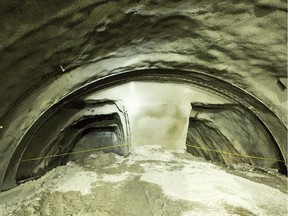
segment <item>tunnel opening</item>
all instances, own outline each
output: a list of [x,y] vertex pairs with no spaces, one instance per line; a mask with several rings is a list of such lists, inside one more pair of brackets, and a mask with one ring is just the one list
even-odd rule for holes
[[[191,98],[186,97],[184,109],[180,108],[179,101],[173,101],[177,96],[181,102],[187,92],[187,86],[195,88],[193,92],[202,91],[206,94],[194,97],[192,105],[198,113],[202,108],[196,104],[206,104],[215,99],[213,106],[220,105],[216,110],[226,110],[222,107],[243,106],[247,108],[253,104],[254,109],[259,108],[260,112],[265,110],[265,114],[269,111],[250,96],[242,97],[245,93],[229,84],[211,77],[205,77],[201,75],[185,73],[180,71],[176,73],[172,70],[143,70],[135,72],[134,77],[125,73],[105,78],[95,82],[68,96],[50,109],[35,123],[23,138],[11,159],[4,178],[4,188],[8,189],[25,180],[41,175],[51,168],[67,163],[72,157],[53,158],[42,162],[30,161],[31,166],[27,170],[27,164],[22,166],[22,161],[37,157],[47,157],[64,152],[72,153],[76,149],[82,138],[92,141],[94,136],[95,140],[101,143],[100,139],[110,139],[107,143],[111,143],[111,139],[117,139],[113,144],[120,143],[129,145],[115,148],[118,154],[128,155],[130,151],[130,142],[131,136],[141,129],[142,121],[137,110],[151,110],[143,116],[149,116],[150,126],[146,127],[151,133],[140,133],[144,140],[150,138],[153,133],[158,136],[162,133],[163,137],[180,128],[177,124],[170,124],[159,130],[157,121],[162,121],[166,114],[158,116],[159,112],[166,111],[168,116],[174,114],[172,121],[182,119],[183,123],[187,122],[188,134],[183,128],[181,137],[189,144],[201,145],[198,138],[206,130],[206,138],[212,134],[215,140],[207,138],[202,141],[202,146],[214,147],[219,140],[223,143],[227,137],[220,130],[210,129],[218,126],[213,125],[210,120],[215,117],[199,119],[189,113],[183,118],[175,117],[189,107],[190,113]],[[211,158],[224,163],[229,162],[242,162],[253,163],[245,159],[239,161],[228,156],[212,155],[199,151],[195,152],[187,145],[187,151],[210,160]],[[158,95],[157,91],[166,93],[166,103],[153,96],[153,101],[159,105],[147,107],[144,102],[151,103],[147,98],[138,97],[138,93],[148,92],[152,95]],[[270,142],[277,159],[284,160],[275,140]],[[185,86],[182,97],[176,95],[171,85]],[[141,82],[148,83],[154,83],[154,88],[141,86]],[[235,108],[234,113],[238,113],[238,119],[243,114],[240,108]],[[286,168],[283,165],[272,164],[281,170]],[[118,92],[121,85],[126,86],[123,91]],[[131,121],[131,116],[137,117],[137,121]],[[126,93],[136,91],[136,95]],[[270,128],[265,132],[271,134]],[[185,144],[179,148],[185,149]],[[209,85],[205,84],[210,78]],[[131,125],[135,130],[130,130]],[[261,118],[254,121],[262,121]],[[162,85],[166,86],[163,91]],[[36,169],[39,173],[32,171]],[[177,110],[171,107],[178,107]],[[256,155],[260,152],[255,151]],[[245,127],[246,123],[241,126]]]
[[118,138],[117,129],[112,127],[102,128],[103,127],[99,128],[89,128],[80,138],[75,144],[72,150],[71,151],[71,155],[66,156],[66,161],[62,164],[65,164],[69,161],[76,161],[79,159],[83,158],[83,154],[86,150],[88,154],[92,154],[89,150],[95,149],[100,149],[102,152],[107,153],[113,152],[115,154],[123,156],[123,154],[119,149],[115,148],[106,148],[104,147],[116,146],[120,144],[120,140]]
[[123,1],[89,0],[85,1],[1,0],[0,5],[0,75],[0,144],[0,215],[90,215],[148,215],[177,215],[181,216],[206,215],[287,215],[287,210],[287,136],[287,15],[287,1],[282,0],[230,1],[205,1],[173,0]]
[[[55,112],[41,124],[32,134],[26,142],[24,148],[19,148],[14,155],[15,159],[10,161],[10,168],[16,163],[19,156],[19,164],[16,169],[7,170],[6,176],[15,175],[15,180],[10,181],[9,185],[19,184],[29,180],[39,178],[47,172],[60,165],[65,165],[72,157],[69,160],[69,155],[82,154],[99,149],[105,152],[112,152],[125,157],[129,151],[129,144],[130,140],[129,133],[130,127],[125,108],[118,101],[104,100],[96,100],[79,101],[78,99],[68,104]],[[79,142],[83,139],[89,137],[90,143],[85,149],[79,150]],[[105,147],[105,149],[100,149]]]
[[[74,155],[79,154],[83,155],[86,152],[96,151],[98,148],[105,152],[112,152],[122,156],[126,154],[121,147],[113,148],[112,147],[124,143],[123,136],[123,130],[120,117],[117,113],[112,113],[112,114],[84,117],[78,120],[58,134],[56,138],[53,141],[46,145],[35,147],[35,142],[31,141],[27,146],[22,156],[21,162],[17,170],[16,181],[18,183],[24,182],[31,179],[40,177],[48,171],[60,165],[66,165],[68,161],[78,158]],[[111,149],[102,150],[103,147],[111,147]],[[86,141],[86,146],[82,143]],[[37,141],[38,137],[34,137]]]

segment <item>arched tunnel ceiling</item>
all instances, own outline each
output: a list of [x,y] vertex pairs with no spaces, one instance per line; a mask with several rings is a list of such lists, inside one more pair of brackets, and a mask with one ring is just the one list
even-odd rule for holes
[[[169,77],[172,71],[180,76],[187,72],[192,80],[202,75],[210,78],[203,78],[207,85],[233,92],[240,104],[245,102],[244,106],[249,109],[260,108],[258,116],[268,128],[280,147],[286,162],[287,140],[283,135],[288,130],[282,123],[287,124],[287,46],[287,2],[280,0],[271,1],[266,0],[242,1],[231,0],[227,1],[156,0],[144,1],[98,1],[94,0],[78,1],[67,0],[50,2],[43,0],[11,1],[0,2],[0,105],[0,154],[10,155],[22,136],[38,119],[45,111],[72,92],[99,79],[121,74],[133,77],[145,73],[146,69],[161,69],[163,75],[169,68]],[[0,169],[6,169],[6,163],[0,162]],[[241,99],[241,95],[248,96]],[[276,126],[281,124],[281,128]]]
[[[7,1],[0,2],[0,71],[1,77],[0,96],[1,100],[0,115],[0,122],[4,123],[8,113],[21,102],[34,90],[77,67],[106,59],[122,57],[121,61],[127,61],[121,67],[127,70],[141,68],[172,68],[197,70],[220,78],[240,87],[259,98],[280,116],[282,120],[286,122],[286,107],[287,103],[286,90],[281,89],[277,84],[278,78],[286,78],[287,60],[286,43],[287,5],[285,0],[269,1],[265,0],[193,1],[189,0],[111,1],[99,1],[95,0],[75,1],[70,0],[49,2],[44,0]],[[116,73],[117,70],[99,74],[99,77],[111,73]]]

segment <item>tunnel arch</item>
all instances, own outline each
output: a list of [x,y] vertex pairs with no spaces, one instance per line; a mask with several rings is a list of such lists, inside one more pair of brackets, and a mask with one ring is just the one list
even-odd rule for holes
[[[93,80],[88,84],[84,86],[79,86],[77,90],[75,90],[61,99],[61,100],[48,108],[23,135],[19,141],[13,144],[17,146],[21,143],[26,143],[40,126],[45,123],[45,121],[53,116],[55,112],[65,108],[68,105],[80,97],[99,90],[131,81],[142,81],[173,82],[182,84],[184,83],[196,86],[228,98],[243,106],[247,109],[251,110],[263,124],[276,142],[281,153],[281,158],[286,160],[286,146],[285,137],[282,136],[288,131],[285,126],[275,113],[270,110],[267,106],[247,92],[236,86],[212,76],[207,75],[196,71],[192,71],[172,69],[150,69],[146,70],[128,71],[108,76],[105,76],[100,79]],[[2,182],[2,189],[7,189],[15,185],[13,182],[13,173],[10,168],[15,169],[15,166],[8,166],[9,158],[6,158],[6,164],[4,170],[5,175],[1,176]],[[16,146],[8,146],[12,150]]]

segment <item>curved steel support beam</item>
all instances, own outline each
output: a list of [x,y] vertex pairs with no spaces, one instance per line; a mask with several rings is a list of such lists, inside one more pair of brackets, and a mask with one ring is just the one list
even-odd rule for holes
[[[173,82],[183,84],[191,84],[228,98],[240,104],[249,109],[260,119],[277,143],[286,165],[287,165],[287,129],[281,119],[262,102],[257,98],[250,94],[246,91],[236,86],[212,76],[196,71],[191,71],[168,69],[146,69],[144,70],[128,71],[103,77],[92,81],[88,84],[79,88],[65,97],[57,103],[53,105],[41,116],[38,119],[29,129],[17,144],[16,147],[21,143],[27,143],[33,135],[45,122],[48,119],[56,113],[59,109],[63,108],[72,101],[78,98],[99,90],[116,85],[118,85],[132,81],[146,81],[169,82]],[[7,188],[7,184],[3,186],[4,176],[3,174],[0,177],[0,191]],[[9,174],[8,163],[6,167],[0,167],[0,173],[4,173]],[[11,148],[16,149],[12,145]]]

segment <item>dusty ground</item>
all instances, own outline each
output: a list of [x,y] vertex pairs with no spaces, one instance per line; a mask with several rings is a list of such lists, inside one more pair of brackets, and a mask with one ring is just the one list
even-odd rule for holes
[[0,193],[0,215],[17,215],[21,216],[40,215],[68,215],[95,216],[114,215],[124,216],[140,215],[163,216],[222,215],[247,215],[287,215],[287,179],[272,171],[264,172],[248,166],[235,166],[225,169],[187,154],[171,154],[158,147],[142,147],[125,159],[112,153],[106,154],[99,152],[73,162],[69,162],[66,166],[59,167],[51,171],[41,178],[37,180],[27,182],[14,189]]

